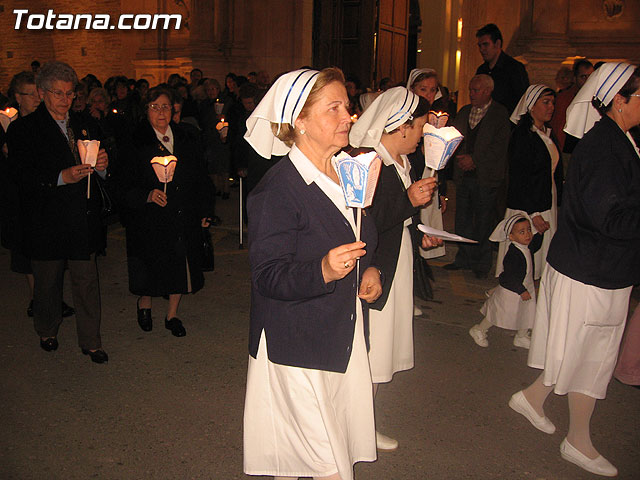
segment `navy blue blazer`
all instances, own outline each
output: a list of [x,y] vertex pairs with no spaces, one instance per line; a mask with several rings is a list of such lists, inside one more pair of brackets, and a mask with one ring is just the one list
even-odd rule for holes
[[559,272],[579,282],[605,289],[618,289],[640,284],[640,158],[626,135],[611,118],[605,115],[584,136],[578,143],[572,155],[563,196],[563,203],[559,213],[558,228],[551,242],[547,256],[548,263]]
[[[262,330],[266,333],[269,360],[278,364],[345,373],[350,358],[356,319],[356,298],[358,285],[355,267],[345,278],[326,284],[322,276],[321,261],[328,251],[340,245],[356,241],[353,230],[343,215],[315,183],[307,185],[287,155],[268,172],[250,194],[248,200],[249,255],[252,277],[251,310],[249,348],[250,355],[256,358]],[[371,216],[362,215],[361,239],[366,243],[367,254],[360,259],[360,273],[369,268],[377,242],[377,233]],[[365,336],[368,339],[368,303],[361,301],[364,314]]]

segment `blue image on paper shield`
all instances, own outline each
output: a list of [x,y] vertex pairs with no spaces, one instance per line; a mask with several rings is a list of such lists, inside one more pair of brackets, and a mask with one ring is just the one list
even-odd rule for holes
[[358,162],[351,158],[339,160],[337,164],[338,174],[347,206],[363,208],[364,204],[367,182],[367,168]]
[[445,142],[442,137],[435,134],[429,132],[423,134],[426,143],[428,137],[432,137],[443,143],[445,143],[445,147],[440,158],[435,162],[427,160],[427,164],[436,165],[435,170],[440,170],[444,168],[454,152],[463,139],[463,137],[461,136]]

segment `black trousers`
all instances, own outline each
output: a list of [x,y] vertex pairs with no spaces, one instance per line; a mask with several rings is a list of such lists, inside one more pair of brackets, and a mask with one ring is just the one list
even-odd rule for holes
[[456,184],[456,199],[455,228],[456,234],[479,241],[477,244],[469,244],[461,243],[454,263],[462,268],[467,268],[479,273],[488,273],[492,266],[492,248],[489,238],[495,226],[496,199],[498,188],[480,185],[476,178],[463,178],[461,182]]
[[88,260],[31,260],[35,283],[34,288],[34,327],[39,337],[56,337],[62,320],[62,298],[65,263],[70,271],[73,301],[76,312],[76,322],[78,343],[81,348],[91,350],[101,348],[100,326],[101,316],[101,306],[98,273],[95,254]]

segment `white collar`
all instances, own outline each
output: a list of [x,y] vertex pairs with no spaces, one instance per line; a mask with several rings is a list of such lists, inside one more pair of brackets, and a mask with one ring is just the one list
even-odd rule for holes
[[[153,127],[152,127],[159,141],[164,145],[169,145],[173,147],[174,138],[172,130],[170,125],[168,125],[166,132],[163,134]],[[165,142],[163,139],[165,136],[169,138],[169,142]]]
[[404,172],[407,173],[411,168],[410,164],[406,155],[401,155],[404,163],[404,167],[398,164],[381,142],[375,148],[376,151],[380,156],[384,165],[387,166],[394,166],[398,168],[400,172]]
[[[329,178],[315,166],[295,144],[294,144],[289,153],[289,157],[294,166],[298,171],[307,185],[313,183],[321,176]],[[330,181],[334,183],[333,180]]]

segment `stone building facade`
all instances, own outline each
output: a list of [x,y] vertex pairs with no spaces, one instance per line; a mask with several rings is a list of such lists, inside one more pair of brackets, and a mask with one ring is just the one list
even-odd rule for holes
[[[81,77],[91,72],[103,80],[112,75],[122,74],[135,78],[147,78],[152,85],[165,80],[171,72],[186,75],[194,67],[200,67],[206,76],[222,80],[228,71],[246,75],[250,71],[266,70],[270,75],[313,63],[314,51],[312,43],[319,33],[314,31],[314,4],[324,2],[351,7],[372,8],[388,0],[220,0],[0,0],[0,27],[4,33],[0,38],[0,89],[4,92],[12,75],[29,67],[31,60],[45,61],[54,58],[71,63]],[[625,60],[640,64],[640,1],[630,0],[411,0],[411,4],[418,2],[423,25],[419,46],[423,53],[417,57],[418,66],[435,68],[449,87],[459,89],[462,105],[466,102],[466,85],[481,61],[476,44],[475,31],[487,22],[497,23],[503,32],[505,50],[525,63],[532,82],[544,82],[552,85],[556,73],[562,64],[570,64],[575,56],[585,56],[593,60]],[[31,13],[46,14],[49,9],[57,13],[90,14],[110,14],[113,20],[123,13],[152,15],[158,13],[183,15],[180,30],[85,30],[28,30],[23,26],[15,31],[16,9],[26,9]],[[455,34],[459,18],[463,27],[459,35]],[[343,19],[346,25],[359,19]],[[340,51],[334,58],[343,58]]]
[[[113,75],[122,74],[135,78],[147,78],[152,85],[165,80],[172,73],[187,74],[194,67],[201,68],[207,76],[223,80],[226,73],[231,71],[244,75],[253,70],[265,70],[271,75],[303,65],[311,65],[312,18],[313,0],[95,0],[89,1],[67,0],[14,0],[4,2],[0,1],[0,27],[5,33],[0,38],[0,90],[5,90],[13,74],[28,69],[32,60],[37,59],[42,63],[51,59],[66,61],[76,69],[80,77],[92,72],[103,80]],[[83,28],[76,30],[27,30],[24,20],[19,30],[15,30],[16,9],[28,10],[30,14],[47,14],[48,9],[57,14],[110,14],[112,25],[122,13],[152,15],[158,13],[183,15],[180,30],[132,30],[87,30]]]

